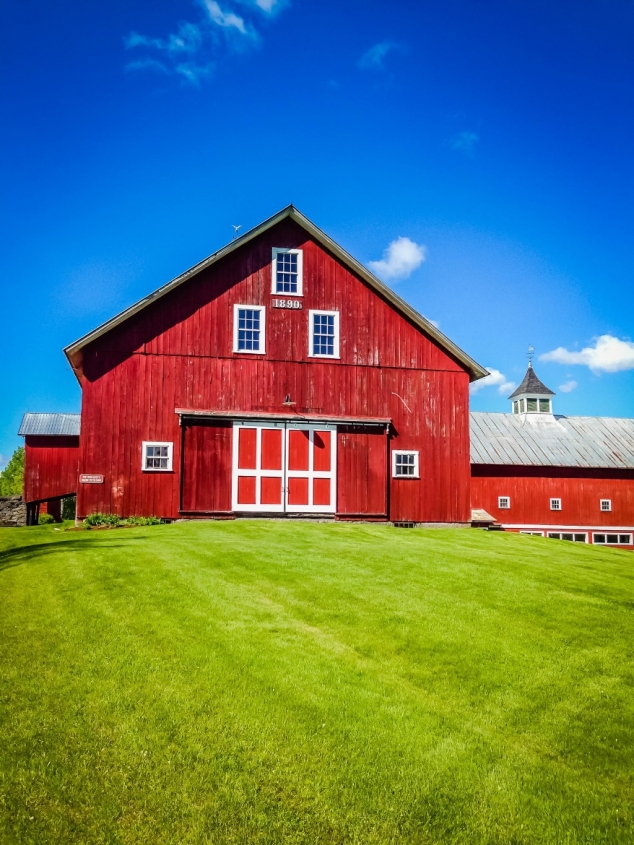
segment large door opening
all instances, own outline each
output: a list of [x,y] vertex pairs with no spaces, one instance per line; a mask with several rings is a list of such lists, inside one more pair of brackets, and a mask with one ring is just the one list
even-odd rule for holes
[[336,426],[293,422],[254,422],[236,421],[233,425],[233,454],[232,509],[237,512],[286,513],[336,513]]

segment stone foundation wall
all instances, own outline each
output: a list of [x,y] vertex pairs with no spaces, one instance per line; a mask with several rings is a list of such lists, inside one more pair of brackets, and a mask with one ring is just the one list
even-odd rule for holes
[[20,527],[26,525],[27,515],[27,506],[22,500],[22,496],[14,496],[12,497],[0,497],[0,527]]

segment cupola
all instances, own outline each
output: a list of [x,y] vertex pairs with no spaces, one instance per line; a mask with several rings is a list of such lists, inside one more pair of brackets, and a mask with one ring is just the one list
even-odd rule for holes
[[546,387],[537,376],[532,366],[532,361],[529,360],[528,369],[522,382],[509,398],[512,402],[513,414],[552,414],[552,398],[556,394]]

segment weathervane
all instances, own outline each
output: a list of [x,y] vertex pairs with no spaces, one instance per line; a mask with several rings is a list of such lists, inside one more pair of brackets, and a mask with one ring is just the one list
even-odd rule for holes
[[532,362],[535,351],[534,346],[530,345],[529,344],[527,352],[528,364],[529,368],[532,368]]

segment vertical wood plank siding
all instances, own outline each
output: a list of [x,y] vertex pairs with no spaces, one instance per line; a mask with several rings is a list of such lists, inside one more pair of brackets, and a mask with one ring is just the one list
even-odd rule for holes
[[[472,507],[484,509],[502,524],[599,526],[631,526],[634,509],[634,470],[598,470],[539,467],[511,467],[474,465],[472,481]],[[499,509],[497,500],[499,496],[510,496],[511,509]],[[607,513],[600,511],[600,499],[611,499],[613,509]],[[550,498],[561,498],[562,511],[550,511]]]
[[[106,474],[106,485],[82,485],[77,506],[80,517],[99,509],[126,516],[152,513],[173,519],[180,515],[181,430],[175,408],[273,413],[289,411],[283,400],[290,394],[294,413],[392,418],[391,447],[420,450],[421,481],[389,480],[390,519],[429,522],[469,522],[469,463],[468,372],[456,361],[292,222],[287,219],[88,346],[84,352],[80,472]],[[300,247],[304,252],[304,293],[301,311],[272,308],[271,252],[274,247]],[[266,355],[233,353],[233,304],[266,305]],[[333,361],[309,357],[309,309],[340,311],[340,360]],[[143,440],[174,442],[174,469],[172,473],[143,472],[141,449]],[[217,471],[205,466],[208,482],[222,488],[204,500],[223,510],[231,495],[231,479],[221,458],[216,454]],[[199,509],[188,480],[195,471],[186,458],[182,505]],[[200,447],[212,432],[185,432],[186,449]],[[339,489],[346,501],[360,494],[346,491],[345,484],[358,485],[358,480],[339,474]]]
[[77,491],[78,481],[79,437],[73,436],[39,436],[27,435],[25,441],[24,502],[35,502],[57,497],[71,495]]

